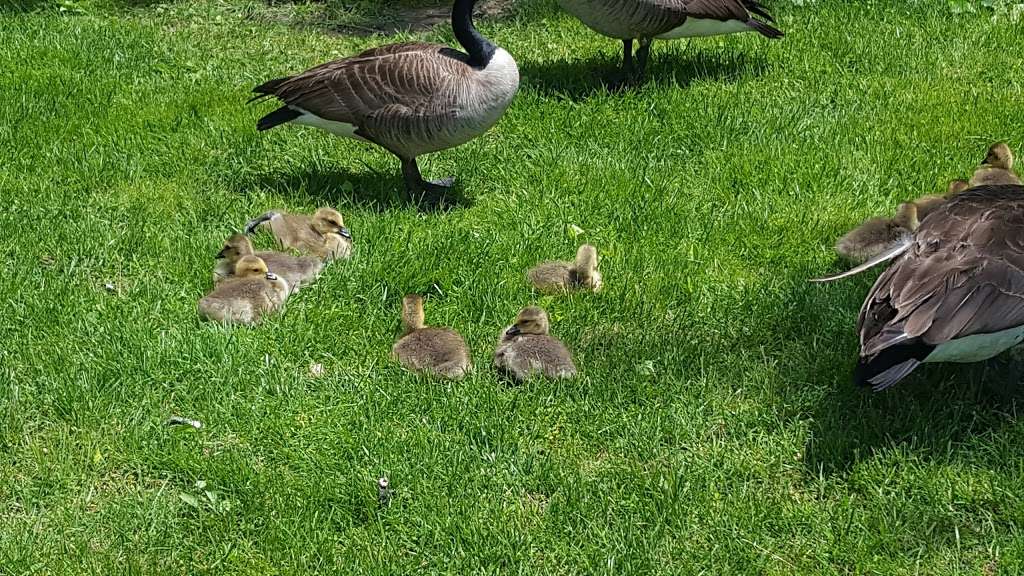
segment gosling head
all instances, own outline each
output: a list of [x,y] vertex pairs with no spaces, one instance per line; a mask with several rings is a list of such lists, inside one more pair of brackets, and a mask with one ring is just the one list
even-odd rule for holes
[[225,259],[230,262],[236,262],[242,257],[254,254],[254,250],[250,240],[245,234],[235,234],[228,238],[223,247],[216,257],[218,259]]
[[408,333],[425,327],[425,317],[423,307],[423,300],[421,296],[416,294],[410,294],[403,297],[402,320],[404,333]]
[[906,202],[899,205],[893,221],[903,228],[912,232],[916,230],[920,224],[918,217],[918,206],[913,202]]
[[950,182],[948,186],[946,196],[951,197],[957,195],[965,191],[969,188],[969,184],[966,180],[957,179]]
[[989,148],[983,164],[995,168],[1010,170],[1013,168],[1014,159],[1012,151],[1006,143],[996,143],[989,147]]
[[337,234],[345,238],[351,239],[351,234],[348,228],[344,224],[342,216],[339,212],[331,208],[324,207],[318,209],[314,214],[312,220],[312,225],[315,230],[321,234]]
[[588,243],[580,246],[577,252],[575,262],[575,267],[578,274],[581,278],[587,278],[592,277],[598,263],[598,257],[596,248]]
[[513,337],[521,335],[546,335],[549,331],[549,322],[547,314],[544,310],[538,307],[532,306],[523,309],[518,315],[514,324],[506,330],[505,337]]
[[260,257],[249,255],[243,257],[238,260],[235,266],[235,275],[240,278],[251,278],[268,277],[268,269],[264,261]]

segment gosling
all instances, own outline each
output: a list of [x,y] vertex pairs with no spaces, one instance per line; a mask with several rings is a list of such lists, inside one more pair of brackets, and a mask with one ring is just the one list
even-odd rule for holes
[[844,258],[854,263],[863,263],[883,253],[906,240],[919,225],[918,210],[917,204],[913,202],[901,204],[894,218],[887,218],[877,217],[868,219],[839,239],[835,246],[835,251]]
[[249,238],[243,234],[234,234],[226,242],[223,248],[218,254],[213,273],[214,283],[233,277],[235,266],[242,257],[254,255],[262,259],[270,271],[282,278],[287,282],[293,293],[297,293],[302,286],[308,285],[317,279],[323,267],[323,262],[317,258],[306,256],[297,256],[281,252],[265,251],[255,252]]
[[514,324],[506,329],[501,334],[494,358],[495,367],[518,381],[524,381],[535,375],[540,375],[553,379],[574,378],[577,374],[577,369],[569,351],[563,343],[549,335],[549,320],[545,311],[537,307],[527,307],[519,313]]
[[301,214],[291,214],[281,211],[270,211],[247,223],[245,229],[247,235],[258,228],[270,231],[283,248],[296,250],[301,253],[315,256],[324,261],[347,258],[351,256],[353,240],[350,230],[345,226],[341,214],[333,209],[324,207],[317,210],[312,217]]
[[419,373],[433,374],[458,381],[471,371],[471,358],[469,350],[462,336],[452,328],[427,327],[424,322],[423,299],[418,295],[408,295],[403,298],[402,320],[404,332],[392,347],[392,357],[408,370]]
[[286,281],[268,270],[264,260],[252,255],[240,258],[236,264],[233,277],[217,284],[212,292],[201,299],[198,304],[198,311],[201,318],[228,324],[255,324],[266,314],[280,309],[289,295],[290,289]]
[[969,182],[970,187],[986,185],[1020,185],[1021,181],[1013,170],[1014,156],[1009,146],[1004,143],[996,143],[989,148],[984,162],[974,173]]
[[541,292],[547,294],[557,294],[577,290],[586,290],[598,293],[602,286],[602,278],[600,273],[597,269],[598,257],[596,248],[588,243],[579,247],[574,262],[564,261],[552,261],[542,262],[527,272],[527,276],[532,285]]

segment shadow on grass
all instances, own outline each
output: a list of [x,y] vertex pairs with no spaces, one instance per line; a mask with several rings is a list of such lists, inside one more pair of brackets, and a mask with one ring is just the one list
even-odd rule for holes
[[[715,53],[702,52],[694,48],[683,53],[653,54],[643,82],[631,87],[624,88],[625,91],[642,89],[645,84],[659,86],[672,84],[683,89],[698,81],[732,82],[744,77],[750,78],[762,75],[767,68],[763,58],[743,52]],[[614,58],[599,54],[592,55],[583,60],[547,62],[543,63],[523,62],[520,66],[524,83],[542,93],[565,97],[575,102],[614,90],[608,86],[621,67],[621,54],[617,53]]]
[[[943,458],[975,436],[990,434],[1013,421],[1024,396],[1020,386],[1020,359],[1010,352],[987,362],[971,364],[935,364],[922,366],[893,388],[879,392],[856,386],[851,378],[859,349],[854,325],[841,326],[834,323],[838,307],[844,308],[852,290],[864,297],[872,280],[866,278],[848,288],[845,296],[832,289],[806,285],[799,278],[782,306],[771,312],[767,320],[777,327],[777,334],[796,336],[794,346],[822,352],[801,357],[780,358],[779,372],[807,386],[795,386],[780,392],[776,409],[787,419],[811,420],[803,461],[808,477],[846,473],[860,461],[874,458],[878,451],[898,447],[923,458]],[[821,338],[833,338],[836,342],[822,350]],[[860,306],[859,298],[850,305]]]
[[810,438],[805,449],[805,465],[809,475],[843,474],[863,459],[871,459],[877,449],[900,446],[919,456],[936,457],[949,453],[972,437],[993,432],[1016,419],[1018,407],[1024,396],[1020,389],[1019,363],[1008,354],[986,362],[966,365],[942,364],[923,366],[894,388],[877,393],[855,387],[850,381],[843,382],[823,398],[814,413]]
[[[448,27],[451,16],[452,0],[358,0],[352,1],[328,0],[312,3],[305,0],[299,1],[266,0],[269,5],[293,4],[305,6],[304,15],[290,23],[301,28],[310,28],[348,36],[389,35],[429,31],[437,27]],[[557,9],[550,0],[482,0],[475,6],[474,16],[478,24],[514,19],[519,20],[531,20],[549,15]]]
[[337,207],[354,207],[360,209],[381,212],[404,207],[414,206],[425,212],[444,212],[453,209],[472,206],[471,200],[464,196],[458,181],[440,205],[434,205],[423,199],[408,198],[405,192],[403,179],[397,173],[397,162],[395,173],[380,173],[368,168],[366,172],[329,171],[297,168],[292,173],[259,175],[253,183],[241,189],[256,187],[281,195],[311,200],[315,203],[324,203]]

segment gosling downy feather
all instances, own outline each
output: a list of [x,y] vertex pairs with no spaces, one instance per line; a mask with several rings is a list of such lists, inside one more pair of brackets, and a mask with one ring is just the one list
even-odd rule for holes
[[299,292],[300,287],[310,284],[317,279],[323,267],[323,262],[316,257],[296,256],[282,252],[264,251],[255,252],[251,242],[245,234],[235,234],[228,239],[222,249],[218,254],[213,273],[214,283],[233,277],[236,264],[244,256],[254,255],[263,260],[269,271],[281,277],[287,282],[293,293]]
[[881,275],[868,295],[860,312],[857,329],[860,337],[860,358],[855,375],[857,383],[883,389],[897,383],[923,362],[973,362],[988,359],[1024,340],[1024,187],[1015,185],[976,187],[957,195],[922,222],[909,249]]
[[471,359],[469,350],[462,336],[452,328],[427,327],[424,322],[423,301],[419,295],[407,295],[403,300],[403,311],[402,316],[404,333],[393,346],[392,355],[404,367],[410,371],[433,374],[452,379],[460,379],[471,371]]
[[349,258],[351,254],[353,240],[351,232],[345,225],[340,213],[330,208],[320,208],[311,216],[275,211],[268,212],[247,223],[245,229],[247,235],[257,229],[269,230],[283,248],[296,250],[304,254],[310,254],[324,261]]
[[550,294],[562,293],[574,290],[586,290],[597,292],[602,288],[602,275],[597,269],[598,257],[596,248],[589,244],[584,244],[578,248],[575,261],[554,261],[542,262],[527,272],[527,277],[534,287],[543,293]]
[[[669,39],[719,35],[755,31],[770,39],[784,36],[781,31],[769,24],[775,21],[757,0],[558,0],[562,8],[579,19],[588,27],[603,35],[623,41],[623,72],[628,76],[634,74],[642,76],[649,57],[650,46],[654,39]],[[633,40],[639,40],[635,71],[633,59]]]
[[502,332],[495,354],[494,362],[497,369],[520,381],[526,380],[536,375],[554,379],[576,377],[577,371],[570,352],[562,342],[549,335],[549,321],[545,311],[537,307],[529,307],[522,310],[517,317],[516,322]]
[[971,187],[987,185],[1020,185],[1021,181],[1013,170],[1014,164],[1014,156],[1009,146],[1004,143],[996,143],[989,148],[985,159],[982,164],[975,172],[969,181]]
[[481,35],[473,25],[472,12],[476,0],[455,0],[452,13],[452,25],[455,36],[465,53],[440,44],[420,43],[393,44],[370,49],[355,56],[326,63],[296,75],[270,80],[253,89],[257,98],[273,96],[285,105],[258,120],[257,128],[262,131],[286,123],[314,126],[339,136],[377,144],[400,159],[406,188],[410,195],[430,194],[435,199],[448,190],[452,179],[428,183],[422,179],[416,160],[418,156],[461,145],[481,135],[497,122],[511,102],[519,86],[519,72],[513,57]]
[[198,304],[198,311],[201,318],[228,324],[252,324],[258,322],[265,314],[281,308],[288,296],[290,288],[285,280],[268,271],[265,263],[257,256],[243,256],[236,264],[234,277],[218,283],[211,293],[202,298]]

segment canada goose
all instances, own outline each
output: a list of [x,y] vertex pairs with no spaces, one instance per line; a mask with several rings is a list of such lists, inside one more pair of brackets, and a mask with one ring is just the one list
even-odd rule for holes
[[340,213],[330,208],[319,208],[312,217],[300,214],[291,214],[281,211],[270,211],[248,222],[245,227],[245,231],[248,235],[258,228],[269,230],[284,248],[293,249],[305,254],[311,254],[325,261],[341,258],[348,258],[351,254],[353,239],[350,231],[345,225]]
[[[558,0],[560,5],[590,28],[603,35],[623,41],[623,73],[626,78],[635,75],[641,77],[645,69],[653,40],[708,36],[755,31],[769,38],[783,37],[783,32],[754,17],[759,16],[771,23],[775,21],[757,0]],[[633,63],[633,40],[639,40],[635,70]]]
[[258,256],[243,256],[236,264],[234,277],[218,283],[213,290],[198,302],[199,317],[224,323],[251,324],[257,322],[265,313],[281,308],[291,289],[285,280],[268,271],[266,264]]
[[863,263],[890,249],[894,246],[907,241],[917,224],[916,206],[911,203],[903,203],[900,207],[897,217],[891,218],[875,217],[862,222],[859,226],[848,232],[836,242],[835,251],[845,259],[858,263]]
[[985,159],[982,164],[974,173],[969,182],[970,187],[986,185],[1002,185],[1007,184],[1020,185],[1021,181],[1013,170],[1014,158],[1012,151],[1005,143],[996,143],[989,148]]
[[301,286],[311,284],[319,275],[323,266],[322,261],[315,257],[296,256],[281,252],[265,251],[255,252],[251,242],[245,234],[233,234],[226,242],[222,249],[218,254],[213,273],[214,283],[233,277],[236,264],[242,257],[254,255],[262,259],[270,271],[284,279],[295,294]]
[[993,357],[1024,339],[1024,210],[1024,187],[1013,185],[975,187],[952,198],[921,224],[908,250],[881,275],[867,297],[859,314],[860,358],[855,374],[856,381],[879,390],[897,383],[922,363],[941,362],[975,362]]
[[597,251],[595,247],[589,244],[584,244],[578,248],[575,261],[554,261],[542,262],[527,272],[528,280],[540,291],[547,294],[561,293],[577,289],[583,289],[595,292],[599,291],[602,285],[602,278],[600,272],[596,269],[598,261]]
[[514,324],[502,332],[495,354],[495,367],[521,381],[537,374],[550,378],[572,378],[578,373],[569,351],[561,341],[549,336],[549,320],[545,311],[537,307],[527,307],[519,313]]
[[460,379],[472,369],[469,350],[462,337],[458,332],[450,328],[426,327],[424,323],[423,300],[419,295],[406,295],[403,300],[403,335],[393,346],[392,355],[405,368],[412,371],[430,373],[453,379]]
[[451,20],[455,37],[466,52],[460,52],[445,45],[426,43],[391,44],[367,50],[355,56],[329,62],[293,76],[270,80],[254,88],[254,101],[268,95],[275,97],[285,105],[258,120],[257,127],[260,132],[288,122],[316,127],[337,135],[377,144],[400,158],[407,193],[418,196],[428,194],[436,199],[450,188],[453,179],[429,182],[422,179],[417,163],[418,156],[461,145],[481,135],[497,122],[511,102],[519,86],[519,71],[512,56],[483,37],[474,26],[471,13],[476,0],[455,0]]

